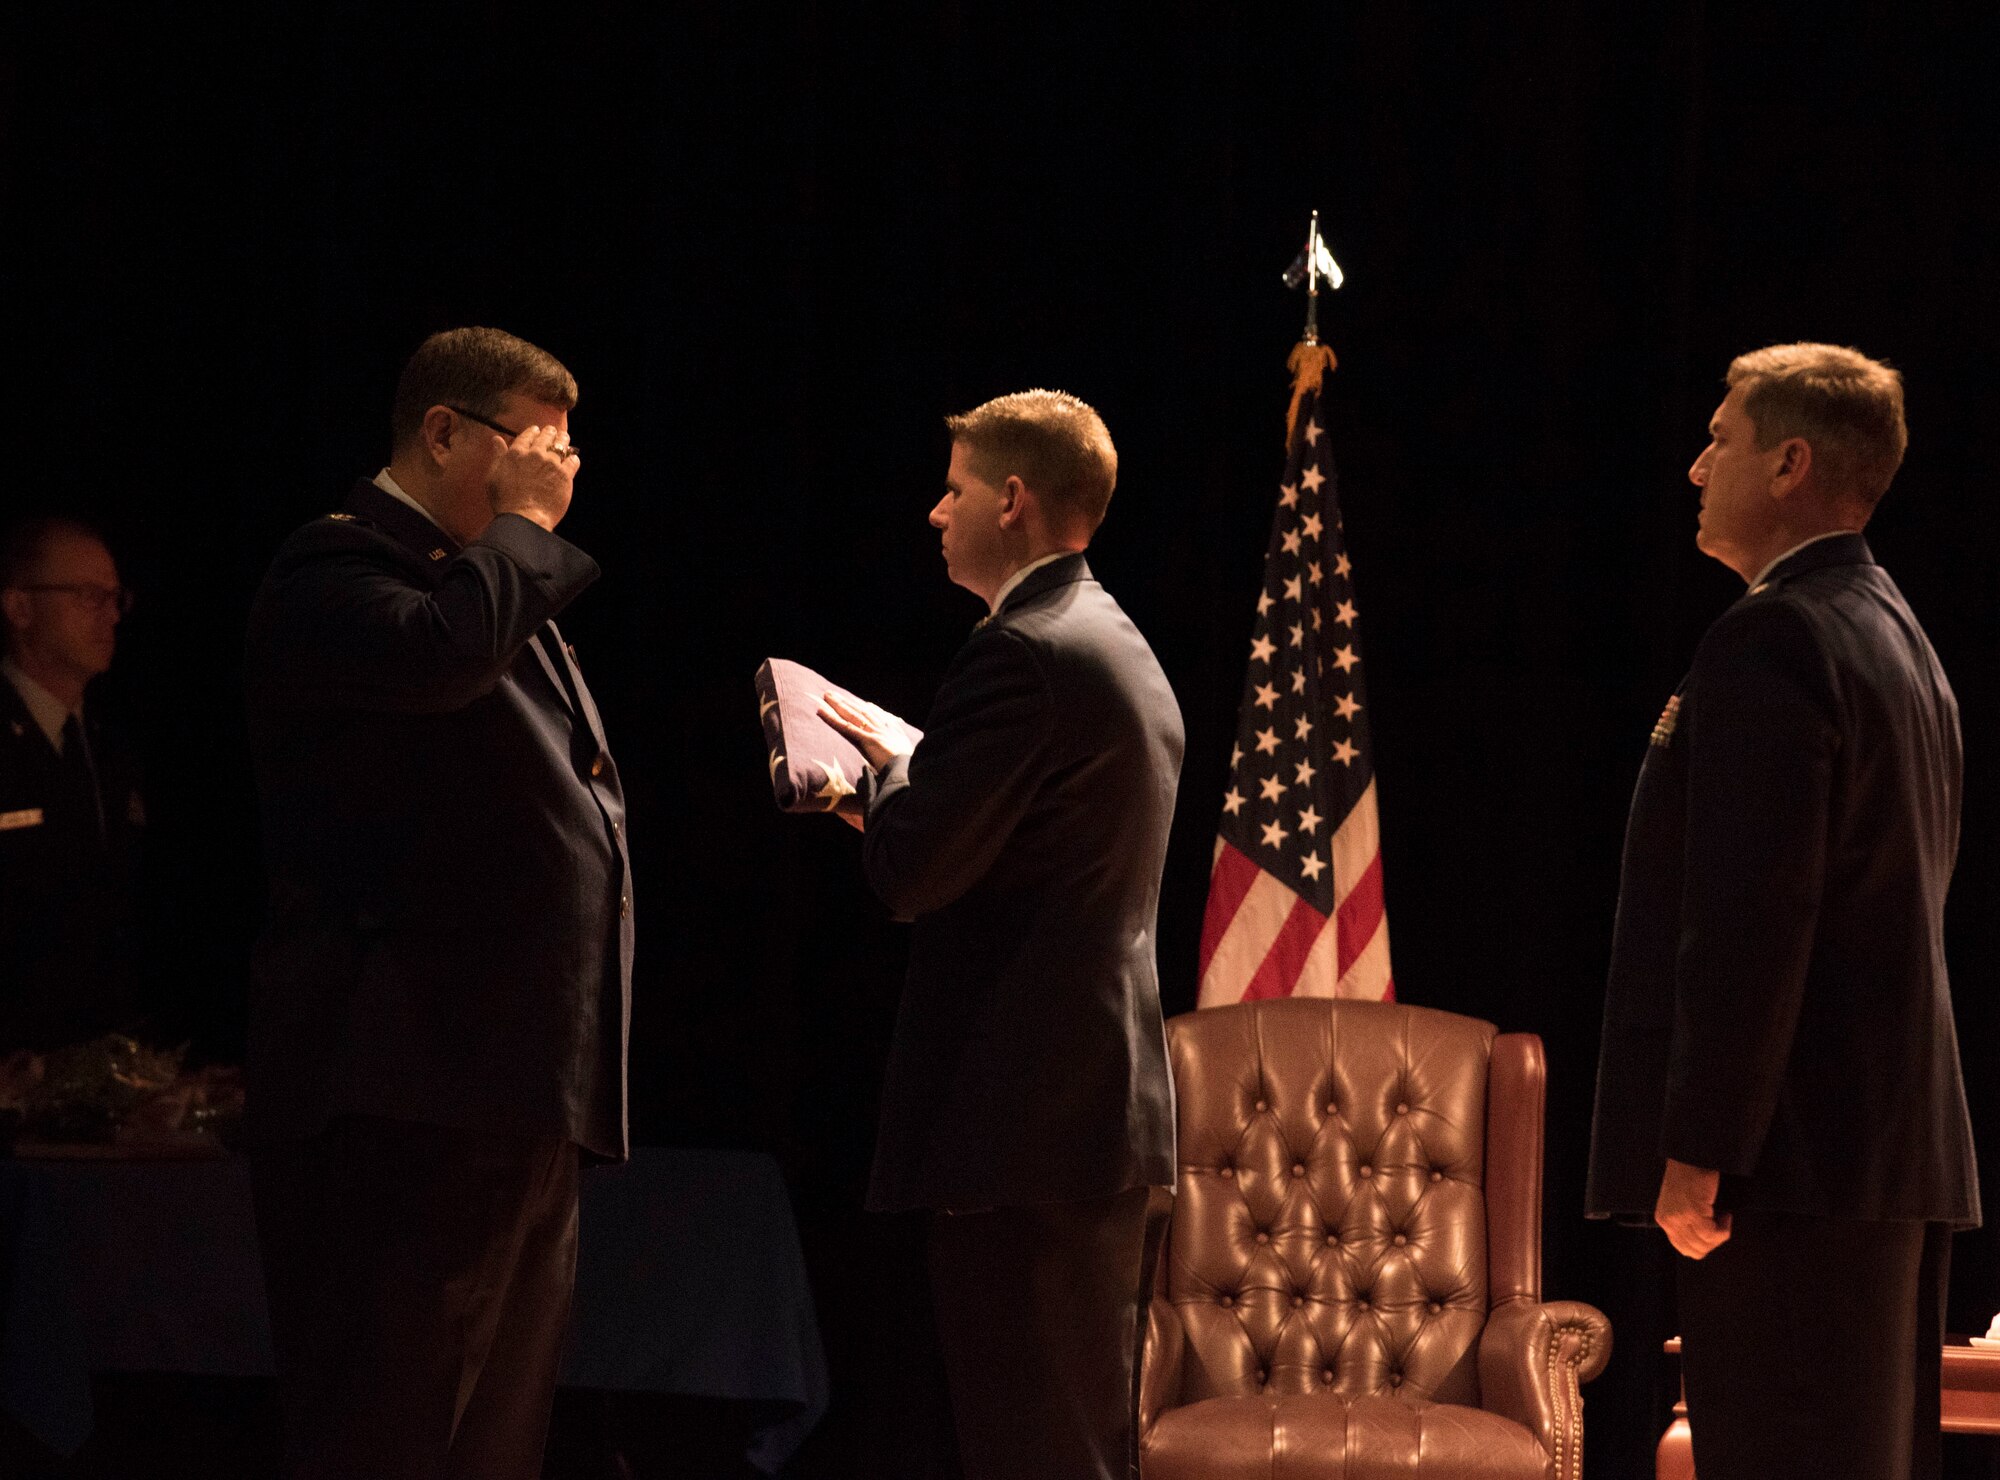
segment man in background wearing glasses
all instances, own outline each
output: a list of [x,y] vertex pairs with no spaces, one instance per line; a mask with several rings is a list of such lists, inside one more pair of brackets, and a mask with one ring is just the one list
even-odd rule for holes
[[622,793],[594,702],[554,621],[600,572],[592,558],[553,532],[568,510],[580,461],[567,433],[576,382],[550,354],[498,329],[454,329],[425,340],[402,373],[391,412],[391,463],[281,547],[252,606],[245,681],[272,905],[253,963],[247,1090],[253,1185],[285,1420],[285,1476],[537,1480],[574,1276],[579,1158],[622,1159],[627,1148],[625,1054],[633,934]]
[[133,885],[144,818],[131,754],[85,705],[86,687],[113,663],[117,625],[131,603],[110,552],[96,532],[74,520],[46,516],[21,523],[0,538],[0,613],[4,613],[5,650],[0,683],[0,1051],[52,1049],[134,1025]]

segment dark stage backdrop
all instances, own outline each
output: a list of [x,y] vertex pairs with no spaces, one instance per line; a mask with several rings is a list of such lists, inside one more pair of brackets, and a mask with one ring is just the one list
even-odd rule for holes
[[[945,467],[941,414],[1029,384],[1068,387],[1102,409],[1122,451],[1121,487],[1092,562],[1152,640],[1185,707],[1190,744],[1160,936],[1169,1010],[1190,1008],[1207,863],[1278,466],[1288,352],[1304,306],[1277,283],[1315,205],[1351,281],[1322,311],[1342,364],[1329,393],[1366,634],[1398,988],[1403,998],[1543,1034],[1552,1060],[1546,1285],[1611,1312],[1621,1350],[1589,1397],[1595,1472],[1642,1475],[1670,1393],[1663,1245],[1578,1216],[1597,1028],[1624,810],[1649,729],[1705,625],[1741,588],[1694,551],[1690,462],[1733,353],[1790,337],[1853,342],[1907,372],[1913,451],[1869,535],[1927,625],[1962,701],[1969,785],[1949,949],[1990,1194],[2000,1195],[1999,707],[1991,348],[1999,337],[1993,13],[1865,0],[1839,25],[1783,5],[1511,4],[1079,7],[1045,20],[1015,5],[577,8],[294,7],[277,19],[14,6],[5,25],[7,501],[97,514],[141,596],[105,699],[134,717],[151,753],[162,1012],[213,1055],[240,1051],[245,952],[261,907],[238,681],[247,598],[278,539],[384,462],[387,399],[401,358],[433,328],[494,322],[555,350],[580,376],[581,491],[565,529],[606,571],[567,617],[629,779],[641,942],[633,1069],[643,1139],[771,1148],[790,1172],[827,1327],[836,1398],[799,1474],[928,1474],[938,1395],[909,1226],[857,1212],[904,941],[859,885],[850,831],[772,810],[749,682],[765,655],[796,657],[916,718],[979,605],[946,583],[926,514]],[[1958,1240],[1957,1328],[2000,1308],[2000,1244],[1985,1232]]]

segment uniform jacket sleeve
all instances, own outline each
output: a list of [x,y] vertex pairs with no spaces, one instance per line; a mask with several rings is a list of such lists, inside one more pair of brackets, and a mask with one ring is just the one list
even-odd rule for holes
[[957,899],[985,875],[1033,801],[1046,768],[1054,708],[1046,678],[1027,643],[1004,629],[989,628],[970,639],[944,678],[924,738],[910,757],[892,762],[866,790],[865,873],[871,887],[900,918],[933,913]]
[[1685,694],[1682,731],[1687,747],[1686,863],[1671,1053],[1661,1151],[1673,1160],[1738,1175],[1752,1173],[1772,1120],[1797,1025],[1825,882],[1830,787],[1841,740],[1832,673],[1805,615],[1781,599],[1749,600],[1717,624],[1698,651]]
[[323,521],[302,533],[275,563],[254,622],[253,655],[260,685],[269,697],[304,708],[344,708],[407,713],[448,712],[461,708],[492,688],[530,637],[595,579],[599,567],[583,552],[525,518],[505,513],[441,567],[434,585],[411,579],[400,548],[383,533],[352,523]]

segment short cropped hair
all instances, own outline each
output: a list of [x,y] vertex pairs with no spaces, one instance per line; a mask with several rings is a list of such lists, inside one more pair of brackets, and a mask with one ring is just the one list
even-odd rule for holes
[[486,417],[497,417],[509,392],[568,410],[577,405],[578,389],[574,377],[553,355],[503,330],[485,327],[466,327],[439,332],[425,339],[403,369],[395,392],[391,416],[392,450],[400,451],[418,438],[426,412],[434,405],[456,406]]
[[68,537],[106,544],[100,532],[86,521],[67,515],[40,515],[16,522],[0,533],[0,589],[18,589],[38,575],[49,546],[58,539]]
[[1772,346],[1741,355],[1730,364],[1725,381],[1730,388],[1743,388],[1743,405],[1756,430],[1760,451],[1793,436],[1807,441],[1830,490],[1859,500],[1871,510],[1891,484],[1907,447],[1902,378],[1898,371],[1853,349],[1828,344],[1796,343]]
[[1014,475],[1058,512],[1083,521],[1092,532],[1102,522],[1116,483],[1117,453],[1102,418],[1081,399],[1062,391],[1035,389],[1001,396],[963,413],[944,418],[953,440],[967,445],[984,478],[997,484]]

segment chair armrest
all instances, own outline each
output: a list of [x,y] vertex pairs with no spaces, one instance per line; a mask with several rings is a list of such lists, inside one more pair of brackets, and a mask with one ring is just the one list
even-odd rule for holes
[[1181,1393],[1185,1342],[1185,1332],[1177,1312],[1168,1300],[1157,1294],[1151,1298],[1143,1353],[1139,1399],[1138,1432],[1142,1441],[1164,1411],[1178,1405]]
[[1537,1302],[1523,1299],[1506,1302],[1492,1310],[1479,1342],[1478,1360],[1483,1409],[1523,1424],[1539,1440],[1552,1459],[1552,1480],[1579,1480],[1583,1473],[1583,1409],[1580,1384],[1601,1374],[1612,1351],[1610,1321],[1594,1307],[1580,1302]]

